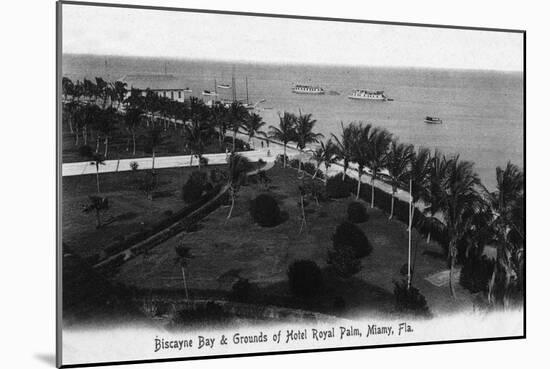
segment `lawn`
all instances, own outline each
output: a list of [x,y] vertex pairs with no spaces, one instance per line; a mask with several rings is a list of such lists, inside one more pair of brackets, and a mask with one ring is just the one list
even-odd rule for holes
[[[144,180],[149,171],[103,173],[99,175],[101,195],[108,197],[110,208],[101,215],[103,221],[109,223],[97,230],[95,226],[95,213],[83,213],[84,208],[89,202],[88,195],[96,195],[96,174],[79,176],[63,177],[62,182],[63,189],[62,204],[62,222],[63,242],[82,257],[86,258],[99,253],[105,246],[121,237],[136,233],[166,217],[187,205],[182,199],[182,186],[190,175],[197,168],[171,168],[157,170],[158,185],[153,194],[153,200],[148,200],[146,193],[143,189]],[[211,170],[217,166],[209,166],[207,170]]]
[[[373,253],[362,260],[362,270],[351,279],[343,280],[334,276],[326,262],[327,250],[332,246],[331,237],[337,225],[346,219],[346,208],[353,198],[321,202],[318,207],[313,201],[306,208],[308,227],[300,233],[299,181],[296,170],[276,167],[266,173],[272,181],[268,190],[262,184],[250,184],[241,188],[231,219],[227,220],[228,207],[219,208],[201,221],[199,229],[194,232],[180,234],[157,246],[145,255],[130,260],[121,267],[115,278],[119,282],[142,289],[162,289],[183,290],[181,271],[176,259],[175,246],[183,243],[190,248],[193,257],[187,267],[187,283],[193,297],[225,297],[239,278],[246,278],[259,289],[254,302],[307,309],[350,317],[366,311],[391,312],[393,308],[393,281],[403,278],[398,272],[407,260],[407,235],[406,225],[398,221],[390,221],[381,210],[367,208],[371,219],[359,225],[374,246]],[[440,247],[433,243],[429,245],[415,232],[412,239],[418,247],[416,266],[415,284],[427,298],[430,309],[434,314],[472,307],[472,296],[457,284],[457,300],[451,298],[447,287],[437,287],[424,280],[427,275],[447,269],[444,257],[433,257],[440,252]],[[320,295],[307,301],[293,297],[288,289],[287,269],[292,262],[300,259],[314,260],[323,270],[325,287]],[[277,227],[265,228],[254,224],[249,213],[249,202],[259,194],[268,191],[277,199],[282,211],[288,213],[288,219]],[[337,308],[334,301],[345,301],[345,309]]]

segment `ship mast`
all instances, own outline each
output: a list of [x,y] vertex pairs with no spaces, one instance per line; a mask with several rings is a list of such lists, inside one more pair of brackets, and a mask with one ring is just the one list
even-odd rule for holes
[[236,100],[236,94],[235,77],[234,71],[235,69],[233,65],[232,78],[232,98],[234,103]]
[[248,86],[248,80],[246,75],[245,79],[246,91],[246,99],[247,105],[249,105],[249,101]]

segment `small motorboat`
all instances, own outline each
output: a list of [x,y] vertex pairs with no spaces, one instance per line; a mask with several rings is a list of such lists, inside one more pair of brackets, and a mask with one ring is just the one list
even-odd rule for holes
[[209,90],[203,90],[202,95],[205,96],[216,96],[219,95],[215,92],[213,92]]
[[437,117],[430,116],[426,116],[424,120],[425,123],[430,124],[441,124],[443,123],[442,119],[441,119]]

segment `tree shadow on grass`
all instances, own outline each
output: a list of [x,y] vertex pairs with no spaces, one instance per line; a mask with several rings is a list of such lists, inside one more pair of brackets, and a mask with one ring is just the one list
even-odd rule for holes
[[323,288],[318,295],[306,298],[293,295],[289,288],[288,279],[255,289],[255,293],[249,297],[247,303],[265,305],[270,305],[312,311],[330,315],[345,316],[352,311],[362,310],[367,311],[378,311],[386,313],[394,310],[395,302],[394,295],[386,290],[355,277],[344,279],[337,277],[330,268],[324,268],[322,272],[323,276]]

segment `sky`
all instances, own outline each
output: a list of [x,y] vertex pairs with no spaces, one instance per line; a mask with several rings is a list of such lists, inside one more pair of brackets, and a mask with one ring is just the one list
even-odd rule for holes
[[103,7],[64,4],[62,20],[63,53],[201,59],[252,62],[401,67],[521,71],[523,67],[523,35],[519,33],[480,31],[356,23],[211,14]]

